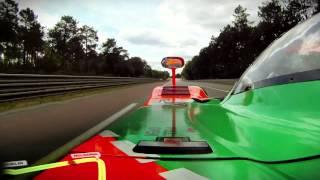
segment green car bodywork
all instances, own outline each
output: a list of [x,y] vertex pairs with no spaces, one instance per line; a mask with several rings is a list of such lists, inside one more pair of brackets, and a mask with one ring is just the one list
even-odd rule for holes
[[193,101],[182,103],[157,103],[150,106],[143,107],[110,125],[106,129],[114,132],[119,135],[119,140],[128,140],[136,144],[141,140],[153,140],[157,137],[173,136],[178,137],[188,137],[193,141],[207,141],[214,152],[207,154],[160,155],[161,159],[155,162],[169,170],[180,168],[185,168],[204,177],[211,179],[320,179],[320,69],[320,14],[311,19],[295,27],[278,40],[273,43],[244,74],[222,102],[216,99],[203,103]]
[[[214,153],[199,155],[160,155],[166,159],[156,162],[167,169],[174,169],[184,167],[198,174],[211,179],[283,179],[313,179],[320,178],[320,157],[311,159],[300,159],[319,155],[320,117],[319,105],[320,80],[282,85],[272,86],[249,91],[228,97],[226,101],[220,102],[216,99],[206,103],[191,102],[177,107],[172,107],[162,104],[147,107],[143,107],[109,126],[107,129],[119,134],[121,139],[137,143],[141,140],[153,140],[158,136],[169,136],[171,132],[171,108],[175,108],[177,128],[176,136],[189,137],[193,140],[206,140],[213,149]],[[298,161],[287,161],[295,159]]]

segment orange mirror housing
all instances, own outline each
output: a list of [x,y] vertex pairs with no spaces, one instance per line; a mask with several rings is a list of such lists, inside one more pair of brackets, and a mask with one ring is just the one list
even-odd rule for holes
[[173,69],[180,68],[184,66],[184,59],[181,57],[167,57],[163,58],[161,62],[162,66],[166,68]]

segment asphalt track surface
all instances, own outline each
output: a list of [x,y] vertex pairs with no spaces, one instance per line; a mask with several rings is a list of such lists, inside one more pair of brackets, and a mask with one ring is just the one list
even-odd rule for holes
[[[35,162],[49,153],[78,136],[88,129],[92,127],[109,117],[116,112],[132,103],[138,103],[140,106],[149,97],[154,87],[161,85],[171,85],[169,81],[165,83],[161,82],[144,84],[137,85],[115,89],[102,93],[64,101],[50,103],[2,113],[0,115],[0,135],[1,139],[0,148],[0,157],[2,161],[26,160],[30,163]],[[178,80],[177,85],[196,85],[204,88],[210,97],[224,97],[232,87],[232,83],[223,81],[186,81]]]

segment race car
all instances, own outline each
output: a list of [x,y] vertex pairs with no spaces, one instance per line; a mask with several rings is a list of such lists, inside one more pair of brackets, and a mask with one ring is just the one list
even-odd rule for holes
[[166,57],[160,62],[163,66],[172,70],[172,85],[156,87],[149,98],[142,107],[112,122],[101,131],[85,141],[80,142],[56,162],[17,169],[7,169],[3,172],[10,176],[21,175],[33,172],[42,171],[34,176],[35,179],[162,179],[320,179],[320,173],[320,43],[320,14],[298,25],[283,35],[269,46],[244,73],[224,99],[209,98],[205,91],[201,87],[193,86],[178,86],[175,81],[175,69],[184,66],[184,60],[179,57]]

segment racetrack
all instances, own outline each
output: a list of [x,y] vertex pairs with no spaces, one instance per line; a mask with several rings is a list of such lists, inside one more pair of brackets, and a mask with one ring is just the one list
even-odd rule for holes
[[[114,89],[107,92],[83,97],[65,101],[50,103],[42,105],[30,107],[0,114],[0,128],[1,146],[0,144],[1,155],[5,161],[22,160],[26,160],[30,163],[34,162],[82,133],[107,118],[121,109],[132,103],[137,103],[141,105],[150,95],[153,87],[163,85],[163,82],[143,84]],[[210,97],[224,97],[232,87],[231,83],[227,83],[223,81],[186,81],[178,80],[177,85],[197,85],[203,87],[207,92]],[[164,84],[170,84],[170,81]]]
[[232,87],[235,81],[236,80],[210,80],[190,81],[186,81],[178,80],[177,83],[177,85],[186,85],[199,86],[203,88],[207,93],[209,97],[213,97],[218,98],[224,97],[229,91]]

